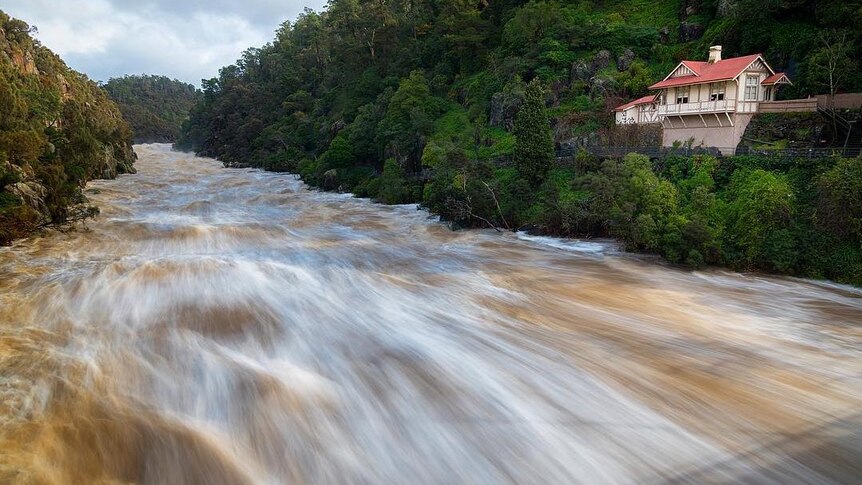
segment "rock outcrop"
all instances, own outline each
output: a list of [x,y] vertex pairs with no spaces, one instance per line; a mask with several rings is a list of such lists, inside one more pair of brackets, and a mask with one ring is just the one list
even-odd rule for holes
[[48,192],[47,188],[38,182],[32,180],[24,182],[18,182],[4,187],[5,191],[19,197],[24,204],[34,210],[38,215],[38,222],[40,226],[51,222],[51,217],[46,200],[48,196]]
[[491,126],[503,128],[510,132],[514,127],[515,117],[524,97],[517,93],[498,92],[493,95],[491,99],[489,122]]
[[705,29],[703,25],[696,23],[691,23],[686,21],[680,23],[679,32],[681,42],[687,42],[699,39],[703,36]]
[[592,61],[591,66],[591,72],[595,73],[609,66],[611,62],[612,56],[610,51],[604,49],[597,52]]
[[635,58],[636,57],[634,53],[631,49],[626,48],[623,52],[617,59],[617,68],[620,72],[628,70]]

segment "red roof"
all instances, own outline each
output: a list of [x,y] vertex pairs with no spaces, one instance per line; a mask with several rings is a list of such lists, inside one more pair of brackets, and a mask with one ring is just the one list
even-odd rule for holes
[[642,97],[630,102],[615,108],[615,111],[624,111],[632,107],[637,106],[643,104],[647,104],[655,101],[656,96],[657,95],[653,94]]
[[777,73],[768,77],[761,82],[762,85],[772,85],[777,83],[781,80],[784,79],[785,82],[790,83],[790,82],[785,73]]
[[686,60],[681,62],[695,74],[691,75],[668,78],[650,86],[650,89],[660,89],[668,87],[680,86],[728,80],[734,79],[753,62],[761,57],[760,53],[751,55],[726,59],[713,63],[701,61],[692,61]]

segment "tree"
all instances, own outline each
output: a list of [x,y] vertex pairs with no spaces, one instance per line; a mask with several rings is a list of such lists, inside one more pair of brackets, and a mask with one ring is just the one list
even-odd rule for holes
[[809,76],[813,85],[827,87],[834,103],[834,96],[844,85],[846,81],[856,75],[856,64],[852,57],[852,45],[848,38],[847,31],[832,30],[820,34],[821,47],[812,54],[810,58]]
[[431,94],[424,74],[420,71],[413,71],[408,78],[402,79],[397,90],[391,98],[385,115],[378,127],[378,136],[381,145],[387,145],[394,150],[399,160],[407,162],[407,168],[414,172],[417,167],[424,147],[425,137],[432,131],[434,118],[439,114],[439,104]]
[[818,225],[823,229],[841,238],[855,237],[857,241],[862,242],[862,159],[840,159],[834,167],[818,178],[817,182],[818,196],[816,217]]
[[337,135],[327,150],[321,157],[321,161],[325,169],[337,168],[348,168],[353,164],[354,158],[350,145],[344,135]]
[[534,187],[539,185],[553,164],[554,156],[554,144],[545,104],[545,90],[538,80],[534,79],[527,85],[523,102],[516,117],[514,132],[516,141],[513,153],[516,167],[520,175],[529,181]]
[[647,87],[654,82],[652,75],[647,66],[642,60],[635,60],[629,67],[629,69],[621,73],[618,78],[618,83],[624,96],[633,97],[640,96],[647,92]]
[[45,148],[46,143],[45,136],[41,133],[31,130],[24,131],[0,132],[0,152],[5,152],[11,162],[22,165],[28,162],[35,161]]
[[744,266],[756,266],[785,271],[790,268],[796,257],[789,232],[793,218],[793,192],[786,176],[780,175],[760,169],[738,171],[733,175],[729,190],[730,199],[725,219],[727,223],[727,230],[725,234],[726,244],[730,250],[738,253],[733,259]]
[[384,167],[383,173],[380,179],[380,186],[378,194],[379,200],[387,204],[399,204],[407,202],[409,197],[409,191],[405,184],[404,175],[404,171],[395,160],[390,158],[386,160]]

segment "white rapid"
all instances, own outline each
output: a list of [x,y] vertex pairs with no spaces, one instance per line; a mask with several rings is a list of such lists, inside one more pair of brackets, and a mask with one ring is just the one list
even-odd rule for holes
[[385,207],[347,196],[312,192],[290,175],[222,168],[218,162],[173,152],[166,145],[137,146],[139,174],[90,184],[86,193],[103,211],[86,229],[34,238],[0,250],[0,484],[140,483],[145,484],[339,484],[851,483],[862,477],[862,291],[813,282],[716,272],[686,272],[615,252],[611,244],[563,241],[486,231],[452,232],[413,206]]

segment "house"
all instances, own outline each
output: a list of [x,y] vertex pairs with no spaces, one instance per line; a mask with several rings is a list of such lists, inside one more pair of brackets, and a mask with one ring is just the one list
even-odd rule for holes
[[654,93],[635,100],[620,106],[615,109],[615,119],[617,124],[634,124],[659,123],[657,97]]
[[617,108],[616,123],[652,123],[652,108],[655,104],[655,119],[663,126],[663,145],[670,146],[675,142],[687,143],[692,141],[695,146],[716,147],[725,152],[730,152],[736,147],[753,115],[759,112],[763,103],[774,102],[778,86],[791,83],[785,73],[776,73],[759,54],[727,59],[722,59],[720,46],[712,46],[707,61],[682,61],[661,81],[649,87],[654,93],[654,102],[647,102],[645,97]]

